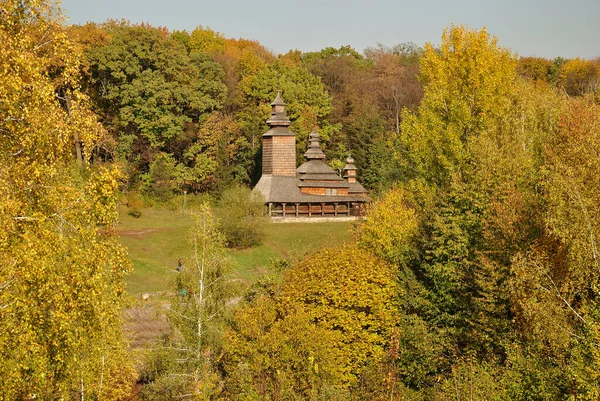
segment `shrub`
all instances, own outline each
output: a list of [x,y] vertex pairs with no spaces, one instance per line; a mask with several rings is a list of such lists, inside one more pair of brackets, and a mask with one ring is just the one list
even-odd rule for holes
[[164,153],[159,153],[154,159],[150,165],[149,172],[142,175],[142,191],[160,202],[166,202],[170,200],[177,188],[175,178],[177,174],[175,160],[171,155]]
[[260,244],[264,236],[264,226],[266,223],[266,217],[264,203],[260,196],[251,192],[249,188],[238,185],[225,190],[222,194],[219,204],[218,214],[219,222],[219,230],[224,235],[226,243],[228,247],[243,249]]
[[126,202],[128,209],[128,214],[136,218],[140,218],[142,214],[143,202],[138,192],[136,191],[129,191],[126,198]]

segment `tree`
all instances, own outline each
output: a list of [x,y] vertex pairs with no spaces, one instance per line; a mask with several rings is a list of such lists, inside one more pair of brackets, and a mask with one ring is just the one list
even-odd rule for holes
[[202,53],[210,55],[218,54],[223,52],[225,48],[225,44],[226,40],[223,34],[214,31],[209,28],[205,28],[200,25],[192,31],[187,42],[187,44],[190,53]]
[[286,272],[280,290],[271,295],[260,295],[238,311],[232,328],[228,333],[224,363],[226,388],[241,397],[256,396],[280,399],[320,397],[324,399],[348,399],[348,388],[357,382],[360,371],[371,360],[382,356],[390,339],[398,311],[395,296],[397,289],[392,266],[365,251],[350,246],[343,246],[322,251],[307,258]]
[[217,228],[215,219],[208,203],[203,203],[193,215],[194,224],[190,232],[190,241],[193,248],[193,255],[188,259],[191,263],[184,263],[175,282],[175,290],[176,296],[171,303],[168,314],[179,335],[162,344],[164,352],[158,354],[158,358],[174,362],[156,372],[151,383],[145,391],[148,399],[163,399],[167,393],[172,397],[184,397],[188,394],[194,394],[201,399],[209,399],[220,392],[219,377],[216,371],[221,352],[224,320],[227,313],[227,303],[233,293],[233,287],[229,276],[229,263],[224,253],[224,240]]
[[558,84],[570,95],[575,96],[582,96],[588,93],[597,94],[600,87],[600,60],[593,61],[591,60],[583,60],[579,58],[568,60],[561,66]]
[[226,86],[222,83],[223,72],[220,66],[201,53],[188,54],[186,48],[179,42],[167,36],[159,29],[143,25],[133,26],[123,23],[109,22],[102,27],[110,37],[110,41],[100,46],[88,46],[85,53],[88,60],[89,70],[86,80],[90,93],[107,128],[119,137],[122,150],[121,155],[132,161],[141,152],[133,146],[140,143],[151,152],[156,150],[169,151],[175,140],[185,134],[186,123],[197,123],[202,115],[222,107],[226,96]]
[[249,188],[243,186],[237,185],[224,190],[219,201],[219,210],[218,214],[219,218],[218,226],[220,231],[224,236],[225,242],[228,247],[242,249],[258,245],[262,242],[264,235],[264,227],[267,222],[265,211],[264,200],[259,194],[251,192]]
[[280,297],[281,306],[284,312],[293,310],[297,307],[302,307],[306,312],[311,322],[317,326],[341,334],[340,342],[335,346],[341,353],[338,362],[342,370],[341,383],[353,382],[361,366],[371,357],[375,357],[381,354],[389,341],[397,312],[397,306],[394,299],[397,289],[393,267],[365,251],[348,247],[341,247],[321,251],[317,254],[307,258],[286,273]]
[[[90,110],[87,99],[79,90],[79,60],[81,55],[62,29],[60,11],[54,3],[46,1],[7,1],[0,6],[0,39],[3,44],[0,54],[0,210],[0,358],[0,399],[55,399],[78,398],[120,399],[128,394],[134,373],[122,334],[121,305],[124,288],[123,278],[130,266],[123,249],[111,235],[115,223],[119,172],[111,167],[90,165],[91,152],[101,128]],[[76,140],[81,150],[81,167],[75,165]],[[65,103],[64,93],[69,94],[70,104]]]
[[304,68],[287,66],[280,62],[276,62],[256,74],[251,80],[241,82],[239,90],[239,98],[240,110],[236,116],[249,141],[258,152],[259,137],[268,129],[265,122],[270,114],[270,104],[276,96],[277,91],[281,91],[286,105],[286,112],[292,123],[290,129],[297,134],[298,154],[301,161],[302,154],[306,151],[308,134],[317,126],[321,128],[319,132],[325,143],[333,135],[342,127],[328,124],[326,118],[331,111],[331,97],[327,92],[319,78],[312,75]]
[[441,48],[436,50],[431,44],[427,44],[420,65],[420,78],[424,86],[424,96],[416,115],[409,112],[404,112],[401,133],[401,141],[406,150],[408,168],[416,174],[437,185],[442,186],[449,184],[452,174],[463,174],[468,167],[471,160],[470,145],[479,134],[493,127],[497,120],[506,113],[510,105],[508,96],[512,90],[515,79],[515,59],[509,50],[498,47],[496,38],[491,38],[485,29],[478,31],[470,30],[461,26],[451,26],[443,32]]
[[186,158],[195,157],[201,153],[215,162],[215,180],[221,188],[234,183],[242,184],[250,182],[250,174],[253,162],[251,145],[244,135],[239,125],[232,116],[219,112],[214,112],[203,121],[198,130],[196,140],[190,147],[185,155]]
[[409,200],[405,190],[399,188],[395,188],[386,193],[385,197],[374,204],[368,209],[368,219],[358,230],[357,244],[362,248],[369,251],[393,264],[407,266],[409,263],[411,250],[414,246],[414,240],[418,233],[419,219],[416,210],[409,206]]
[[376,48],[368,48],[365,52],[368,58],[374,62],[372,70],[373,78],[373,85],[376,91],[381,112],[385,115],[390,123],[389,129],[399,134],[401,113],[404,108],[414,110],[421,100],[423,90],[417,81],[417,75],[419,68],[419,56],[422,50],[412,43],[398,45],[390,49],[380,45]]
[[552,61],[548,60],[544,58],[536,57],[521,57],[517,63],[517,70],[518,74],[522,76],[536,81],[549,82],[550,78],[552,65]]

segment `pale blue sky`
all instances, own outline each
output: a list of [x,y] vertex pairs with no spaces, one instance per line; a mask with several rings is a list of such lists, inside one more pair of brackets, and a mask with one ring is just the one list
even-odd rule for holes
[[133,22],[147,22],[155,26],[165,26],[171,30],[180,29],[192,30],[200,24],[230,37],[256,40],[276,53],[285,53],[289,50],[315,51],[330,46],[350,45],[361,52],[368,46],[375,46],[378,42],[388,46],[404,42],[413,42],[421,46],[426,42],[439,43],[443,29],[451,23],[467,25],[473,28],[487,27],[488,31],[499,39],[499,44],[512,50],[523,56],[594,58],[600,56],[600,0],[447,0],[414,0],[410,1],[396,0],[298,0],[294,1],[238,0],[63,0],[62,6],[71,23],[80,24],[89,21],[102,22],[109,18],[129,20]]

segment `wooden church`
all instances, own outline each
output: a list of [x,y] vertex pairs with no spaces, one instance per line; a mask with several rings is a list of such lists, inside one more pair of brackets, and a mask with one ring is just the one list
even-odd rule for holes
[[296,169],[296,134],[289,130],[290,121],[285,112],[285,105],[279,93],[271,105],[272,109],[271,117],[266,121],[270,128],[262,137],[262,176],[253,191],[259,192],[267,203],[270,217],[275,219],[302,218],[359,218],[368,199],[367,192],[358,181],[353,159],[348,157],[343,178],[324,162],[325,156],[320,147],[320,135],[314,130],[309,136],[309,148],[304,155],[306,162]]

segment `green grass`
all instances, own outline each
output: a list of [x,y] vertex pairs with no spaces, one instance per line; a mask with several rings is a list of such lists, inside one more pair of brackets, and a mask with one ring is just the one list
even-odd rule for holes
[[[134,269],[127,279],[127,291],[132,295],[148,292],[154,293],[169,290],[171,281],[175,274],[178,259],[183,258],[184,263],[191,263],[192,248],[187,237],[192,224],[191,218],[178,211],[154,208],[144,209],[140,218],[135,218],[126,214],[126,208],[121,208],[118,230],[120,241],[128,250]],[[324,247],[337,245],[349,240],[351,236],[350,232],[353,222],[329,222],[327,223],[303,223],[267,224],[264,241],[261,245],[250,249],[228,251],[230,259],[238,277],[249,284],[266,272],[271,259],[297,260],[305,255],[316,251]]]

